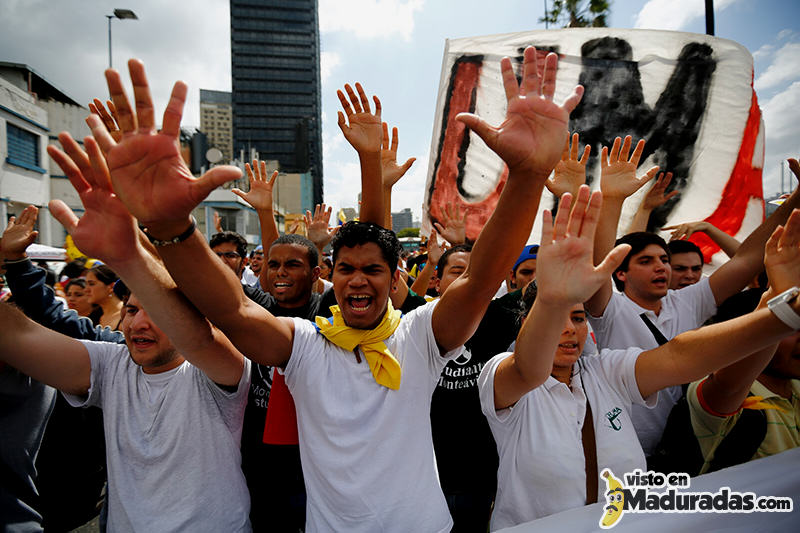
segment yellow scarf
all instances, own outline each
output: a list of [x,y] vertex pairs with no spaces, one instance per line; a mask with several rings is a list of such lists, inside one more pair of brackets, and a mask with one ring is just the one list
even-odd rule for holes
[[329,341],[342,348],[351,351],[360,345],[375,380],[378,384],[397,391],[400,387],[401,375],[401,368],[398,362],[383,341],[393,334],[400,322],[401,312],[393,309],[391,302],[388,302],[387,310],[381,322],[374,329],[366,330],[353,328],[346,325],[342,316],[339,306],[330,306],[333,317],[332,325],[327,318],[317,316],[315,321],[320,331]]
[[778,410],[782,412],[786,412],[786,409],[776,405],[769,404],[763,401],[763,397],[759,396],[748,396],[744,401],[740,409],[763,410],[770,409],[774,409]]

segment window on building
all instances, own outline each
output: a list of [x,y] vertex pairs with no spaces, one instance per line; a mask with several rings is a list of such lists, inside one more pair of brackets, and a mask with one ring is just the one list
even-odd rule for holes
[[11,164],[41,173],[46,173],[46,170],[40,167],[40,163],[39,136],[15,125],[7,122],[7,157],[6,161]]

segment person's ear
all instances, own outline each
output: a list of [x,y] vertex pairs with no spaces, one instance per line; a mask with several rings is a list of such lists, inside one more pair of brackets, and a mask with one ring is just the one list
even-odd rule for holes
[[311,271],[311,279],[312,283],[316,282],[319,278],[321,273],[321,267],[319,266],[315,266]]
[[392,293],[397,291],[398,289],[399,282],[400,278],[400,273],[399,269],[395,269],[394,273],[392,275],[391,291]]

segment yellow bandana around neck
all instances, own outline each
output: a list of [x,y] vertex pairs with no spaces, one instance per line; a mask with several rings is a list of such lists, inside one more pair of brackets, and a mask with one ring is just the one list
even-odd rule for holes
[[401,312],[393,309],[391,302],[388,302],[387,310],[381,322],[374,328],[369,330],[353,328],[346,325],[338,305],[330,307],[333,318],[333,323],[324,317],[317,316],[315,321],[320,331],[329,341],[346,350],[351,351],[360,345],[376,382],[381,385],[393,390],[399,390],[401,378],[401,368],[398,362],[383,341],[393,334],[400,322]]
[[747,396],[743,402],[741,409],[761,410],[772,409],[778,410],[782,412],[787,412],[786,409],[776,405],[769,404],[763,401],[764,400],[762,396]]

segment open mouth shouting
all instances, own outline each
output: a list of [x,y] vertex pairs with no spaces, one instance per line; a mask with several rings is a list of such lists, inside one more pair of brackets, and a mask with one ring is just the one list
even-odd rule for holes
[[373,303],[373,298],[368,295],[353,295],[346,298],[348,307],[353,311],[357,313],[364,313],[368,311],[371,307]]

